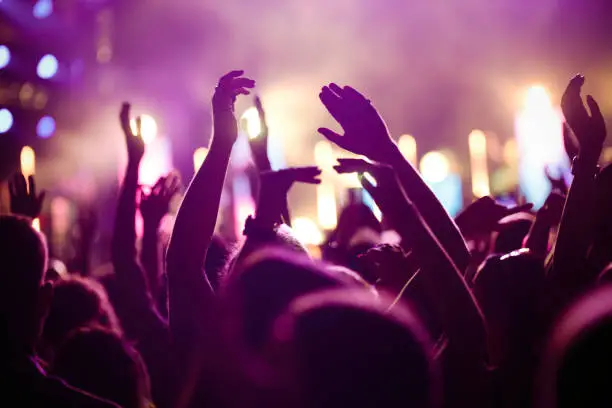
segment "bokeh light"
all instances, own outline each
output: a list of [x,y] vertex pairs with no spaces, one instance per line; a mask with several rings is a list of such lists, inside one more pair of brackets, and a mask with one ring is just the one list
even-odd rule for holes
[[24,146],[21,151],[20,157],[20,161],[21,171],[26,178],[30,176],[35,174],[35,170],[36,162],[35,153],[32,147],[28,146]]
[[195,150],[193,156],[194,172],[197,172],[200,168],[204,161],[208,153],[208,148],[204,147],[200,147]]
[[[148,114],[144,114],[140,116],[141,120],[141,126],[142,138],[145,144],[150,144],[156,137],[158,133],[158,127],[156,122],[154,118]],[[133,133],[137,134],[136,118],[130,121],[130,126]]]
[[244,125],[245,130],[250,139],[256,138],[261,134],[262,130],[258,110],[254,107],[250,107],[245,111],[241,117],[241,120]]
[[420,171],[424,180],[429,183],[437,183],[442,181],[449,175],[450,169],[450,162],[446,155],[439,151],[431,151],[424,155],[420,162]]
[[4,133],[11,129],[13,125],[13,121],[14,121],[12,113],[11,113],[7,108],[0,109],[0,133]]
[[48,138],[52,136],[55,132],[56,126],[55,120],[50,116],[43,116],[39,121],[37,125],[36,131],[38,136],[42,138]]
[[468,142],[470,154],[472,190],[473,195],[478,198],[489,195],[490,191],[488,170],[487,161],[487,142],[485,133],[480,130],[473,130],[468,137]]
[[57,58],[51,54],[45,54],[40,60],[37,67],[37,74],[40,78],[45,79],[49,79],[55,76],[57,73],[59,65]]
[[400,151],[406,160],[408,160],[415,167],[417,163],[417,148],[416,141],[414,137],[408,134],[405,134],[399,137],[398,146]]
[[0,45],[0,69],[4,68],[9,64],[11,59],[11,55],[10,51],[8,47],[4,45]]
[[38,0],[36,4],[34,5],[33,10],[33,15],[38,19],[44,19],[50,16],[53,12],[53,0]]
[[319,245],[323,242],[324,238],[323,234],[316,224],[312,219],[305,217],[298,217],[292,220],[292,229],[294,233],[296,238],[301,242],[306,245]]

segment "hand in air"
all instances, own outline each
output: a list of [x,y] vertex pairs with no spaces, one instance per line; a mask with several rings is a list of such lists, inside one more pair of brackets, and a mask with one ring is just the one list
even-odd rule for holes
[[260,97],[255,97],[254,100],[255,106],[258,112],[260,124],[261,124],[261,134],[255,138],[249,139],[254,161],[259,171],[267,171],[271,169],[271,167],[268,155],[268,136],[269,132],[266,120],[266,117]]
[[359,261],[363,263],[369,275],[372,275],[376,283],[377,287],[385,288],[397,293],[401,291],[412,275],[416,272],[417,266],[409,256],[402,249],[399,245],[384,244],[380,244],[359,255]]
[[372,197],[379,207],[384,215],[389,217],[392,222],[401,222],[401,214],[405,207],[409,202],[403,191],[393,168],[387,165],[378,163],[372,163],[362,159],[338,159],[339,164],[333,167],[339,174],[348,173],[359,173],[361,184]]
[[33,219],[38,218],[40,215],[45,196],[45,192],[44,191],[37,195],[35,181],[33,176],[29,176],[27,181],[23,174],[17,173],[9,183],[10,203],[11,212],[14,214],[26,216]]
[[562,98],[561,107],[567,123],[574,133],[580,145],[580,159],[585,161],[590,166],[596,166],[606,137],[606,127],[604,119],[598,104],[592,96],[588,95],[585,99],[590,111],[590,115],[583,102],[581,94],[582,87],[585,82],[585,78],[581,75],[577,75],[571,80],[566,89]]
[[538,212],[538,217],[543,218],[546,222],[546,224],[552,227],[558,225],[561,220],[562,215],[566,199],[565,195],[564,195],[554,191],[550,193],[550,194],[543,205]]
[[314,166],[304,167],[289,168],[276,171],[269,171],[260,173],[261,184],[256,217],[263,222],[266,222],[272,225],[280,222],[282,211],[286,202],[288,192],[292,185],[297,182],[311,184],[318,184],[321,182],[319,178],[321,171],[318,167]]
[[222,141],[226,142],[231,145],[235,142],[238,134],[237,124],[234,112],[234,107],[237,96],[241,94],[246,95],[250,94],[249,90],[255,86],[255,81],[242,76],[245,71],[239,70],[230,72],[222,77],[219,81],[212,99],[213,117],[215,136],[221,134],[223,138]]
[[545,174],[547,178],[551,184],[552,191],[556,191],[563,195],[566,195],[568,191],[568,187],[562,175],[558,178],[553,176],[549,168],[547,166],[545,169]]
[[375,161],[384,162],[389,159],[389,155],[396,147],[382,118],[369,100],[350,86],[341,87],[333,83],[328,86],[323,87],[319,96],[321,101],[335,120],[340,124],[344,131],[344,135],[340,135],[329,129],[325,128],[317,129],[320,133],[332,142],[345,149],[356,154],[363,155]]
[[531,204],[527,204],[511,207],[504,206],[498,203],[492,197],[486,196],[477,200],[464,209],[456,218],[456,222],[463,235],[467,238],[473,237],[475,235],[483,233],[490,233],[497,229],[499,221],[506,217],[521,212],[528,211],[534,206]]
[[123,103],[120,112],[120,124],[124,134],[128,155],[128,161],[131,163],[139,163],[144,155],[145,149],[145,145],[141,133],[141,121],[140,117],[136,117],[136,132],[133,131],[130,122],[130,115],[131,105],[128,103]]
[[150,225],[159,225],[163,217],[168,213],[170,201],[179,191],[181,187],[181,182],[178,175],[172,173],[167,176],[159,179],[148,194],[141,189],[140,208],[144,223]]

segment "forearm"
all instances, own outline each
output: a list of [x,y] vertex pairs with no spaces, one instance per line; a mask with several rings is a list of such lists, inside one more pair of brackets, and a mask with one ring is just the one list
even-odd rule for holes
[[120,191],[114,228],[112,243],[112,248],[113,262],[135,261],[136,257],[136,234],[135,227],[136,205],[135,199],[138,186],[138,169],[139,163],[130,162],[127,167],[125,176]]
[[405,220],[398,229],[401,236],[412,247],[414,255],[418,257],[417,261],[423,269],[423,282],[434,307],[439,320],[442,324],[447,335],[454,346],[476,359],[484,359],[486,355],[486,331],[484,319],[475,300],[460,273],[450,258],[414,207],[409,206],[402,212]]
[[158,242],[158,223],[144,221],[144,228],[140,260],[146,274],[149,291],[154,300],[158,298],[160,287],[160,252]]
[[530,249],[534,253],[545,258],[548,252],[548,248],[551,226],[547,220],[543,219],[542,215],[538,214],[527,236],[524,241],[523,247]]
[[447,253],[458,270],[463,273],[469,265],[470,257],[469,251],[461,233],[455,223],[434,194],[411,164],[404,158],[399,149],[396,149],[389,157],[388,164],[394,168],[398,175],[401,185],[411,201],[415,205],[426,224]]

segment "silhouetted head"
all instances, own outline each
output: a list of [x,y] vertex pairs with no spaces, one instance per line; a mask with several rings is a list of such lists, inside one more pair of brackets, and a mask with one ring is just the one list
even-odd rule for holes
[[46,315],[52,295],[52,285],[48,283],[43,284],[44,276],[47,266],[47,250],[45,241],[42,235],[31,227],[31,220],[20,217],[2,215],[0,219],[0,274],[1,278],[0,293],[0,327],[2,331],[2,336],[12,352],[30,352],[39,334]]
[[497,362],[505,360],[513,351],[515,346],[519,353],[525,352],[523,348],[533,343],[534,337],[540,334],[542,324],[538,318],[541,314],[540,303],[544,294],[545,276],[543,260],[525,249],[501,256],[493,256],[489,258],[482,264],[474,278],[473,291],[485,316],[491,341],[490,348],[493,359]]
[[61,345],[51,368],[51,372],[76,387],[92,394],[116,403],[125,408],[146,408],[150,400],[149,381],[146,368],[138,352],[128,344],[116,333],[105,329],[93,328],[87,328],[74,331]]
[[267,338],[272,323],[279,314],[283,312],[292,300],[305,294],[323,289],[347,285],[350,280],[336,273],[332,273],[314,263],[311,259],[297,253],[276,247],[264,247],[242,260],[232,272],[225,283],[224,296],[233,311],[235,320],[240,323],[239,336],[244,339],[249,347],[259,348]]
[[390,312],[382,304],[390,304],[361,289],[332,290],[309,294],[294,301],[285,313],[276,321],[270,346],[270,364],[277,368],[279,381],[288,382],[286,389],[294,389],[300,406],[309,408],[366,407],[409,407],[420,408],[436,406],[435,400],[438,393],[438,374],[432,355],[432,345],[425,331],[412,312],[397,304]]
[[558,322],[549,341],[543,361],[540,381],[537,388],[539,396],[536,406],[544,408],[604,407],[610,405],[610,378],[612,378],[612,311],[612,285],[606,285],[587,295],[576,303]]
[[76,329],[96,325],[120,332],[119,323],[112,306],[109,301],[105,290],[99,283],[92,279],[74,275],[56,280],[54,287],[54,295],[43,330],[39,350],[43,358],[51,360],[54,348],[67,337],[69,333]]

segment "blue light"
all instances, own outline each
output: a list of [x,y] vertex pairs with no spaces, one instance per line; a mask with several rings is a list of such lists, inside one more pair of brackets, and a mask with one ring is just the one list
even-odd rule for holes
[[4,133],[8,131],[12,127],[13,123],[13,116],[9,110],[5,108],[1,109],[0,110],[0,133]]
[[53,12],[53,0],[38,0],[38,2],[34,5],[33,12],[34,17],[38,19],[44,19],[50,16]]
[[0,69],[1,69],[5,67],[9,64],[11,58],[11,54],[10,51],[7,46],[3,45],[0,45]]
[[37,69],[37,74],[40,78],[45,79],[49,79],[53,77],[57,73],[58,69],[58,61],[55,56],[50,54],[46,54],[46,55],[42,57],[38,64]]
[[50,116],[43,116],[39,121],[37,125],[36,131],[38,136],[42,138],[47,138],[51,137],[54,133],[56,128],[56,124],[54,119]]

